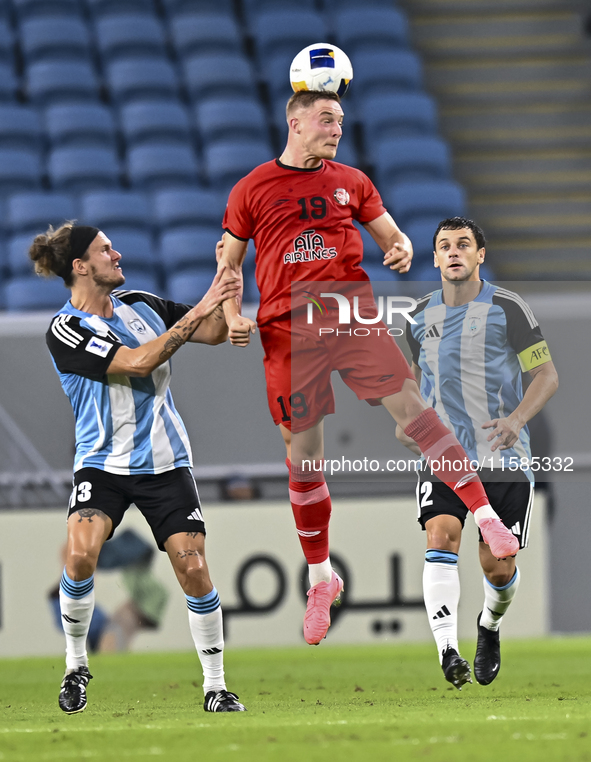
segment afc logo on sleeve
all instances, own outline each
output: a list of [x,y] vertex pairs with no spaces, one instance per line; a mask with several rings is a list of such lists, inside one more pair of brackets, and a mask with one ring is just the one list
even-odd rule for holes
[[96,337],[92,337],[85,348],[89,352],[95,354],[103,358],[107,356],[110,350],[113,346],[113,344],[109,342],[103,340]]

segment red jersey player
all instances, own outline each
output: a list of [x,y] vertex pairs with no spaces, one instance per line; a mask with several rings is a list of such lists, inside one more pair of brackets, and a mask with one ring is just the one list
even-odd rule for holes
[[[257,320],[265,353],[264,363],[270,411],[285,440],[289,473],[289,494],[300,542],[309,566],[310,586],[303,630],[307,643],[319,644],[330,626],[330,607],[339,597],[343,584],[330,565],[328,535],[331,500],[322,472],[302,468],[302,462],[323,460],[323,417],[334,410],[330,371],[337,370],[359,399],[382,404],[428,458],[466,463],[466,454],[453,434],[442,423],[433,409],[425,404],[403,354],[386,331],[375,331],[375,339],[362,344],[355,337],[337,336],[338,343],[313,339],[303,325],[295,336],[292,316],[301,313],[304,303],[296,285],[292,305],[292,282],[338,281],[339,290],[347,283],[367,294],[369,280],[361,266],[363,253],[362,240],[352,221],[361,222],[384,251],[384,265],[403,274],[410,269],[413,246],[388,214],[374,185],[361,171],[333,162],[342,132],[343,111],[337,94],[306,91],[294,94],[287,103],[288,143],[279,160],[264,163],[238,182],[230,194],[223,225],[226,232],[219,266],[240,274],[250,237],[256,245],[256,277],[261,297]],[[464,465],[464,471],[440,472],[440,478],[456,492],[474,514],[483,535],[495,556],[504,557],[517,553],[518,543],[490,506],[477,475]],[[245,347],[255,329],[254,322],[240,315],[241,297],[223,303],[231,344]]]

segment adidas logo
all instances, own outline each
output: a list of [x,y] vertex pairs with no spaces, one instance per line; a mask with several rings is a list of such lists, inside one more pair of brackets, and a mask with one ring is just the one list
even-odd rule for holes
[[65,614],[62,614],[62,618],[68,623],[80,623],[80,620],[77,620]]
[[434,620],[440,618],[451,615],[451,613],[445,605],[443,605],[441,609],[437,612],[435,616],[432,617]]
[[217,648],[213,647],[215,648],[207,649],[203,649],[200,653],[207,655],[214,655],[222,652],[222,649]]
[[516,522],[511,528],[511,532],[515,535],[520,535],[521,531],[520,522]]
[[432,325],[425,333],[424,337],[425,339],[430,338],[440,338],[441,336],[436,326],[437,325]]
[[196,509],[187,517],[188,520],[192,520],[203,521],[203,517],[201,513]]

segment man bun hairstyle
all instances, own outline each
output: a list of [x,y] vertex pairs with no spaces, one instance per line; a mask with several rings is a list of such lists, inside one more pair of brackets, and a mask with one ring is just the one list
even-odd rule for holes
[[99,232],[98,228],[83,226],[78,226],[72,221],[68,221],[55,230],[51,224],[46,233],[37,235],[29,249],[29,256],[35,264],[35,272],[45,277],[56,275],[64,279],[66,287],[71,287],[73,283],[73,276],[72,263],[76,258],[84,259],[87,255],[87,251],[90,244]]
[[433,237],[433,249],[436,250],[436,242],[438,234],[442,230],[452,230],[469,229],[473,233],[478,249],[484,248],[486,244],[486,239],[483,230],[472,220],[461,216],[457,216],[440,221]]
[[337,93],[330,91],[314,91],[302,90],[294,93],[287,102],[286,113],[289,116],[296,108],[307,108],[311,106],[319,100],[333,100],[340,104],[341,100]]

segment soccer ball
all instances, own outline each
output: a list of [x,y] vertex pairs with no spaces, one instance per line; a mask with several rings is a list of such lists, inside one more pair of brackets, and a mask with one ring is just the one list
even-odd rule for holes
[[290,69],[290,83],[294,91],[328,91],[337,93],[340,97],[344,95],[353,76],[353,71],[351,63],[348,57],[339,47],[326,43],[317,43],[307,47],[298,53],[292,62]]

